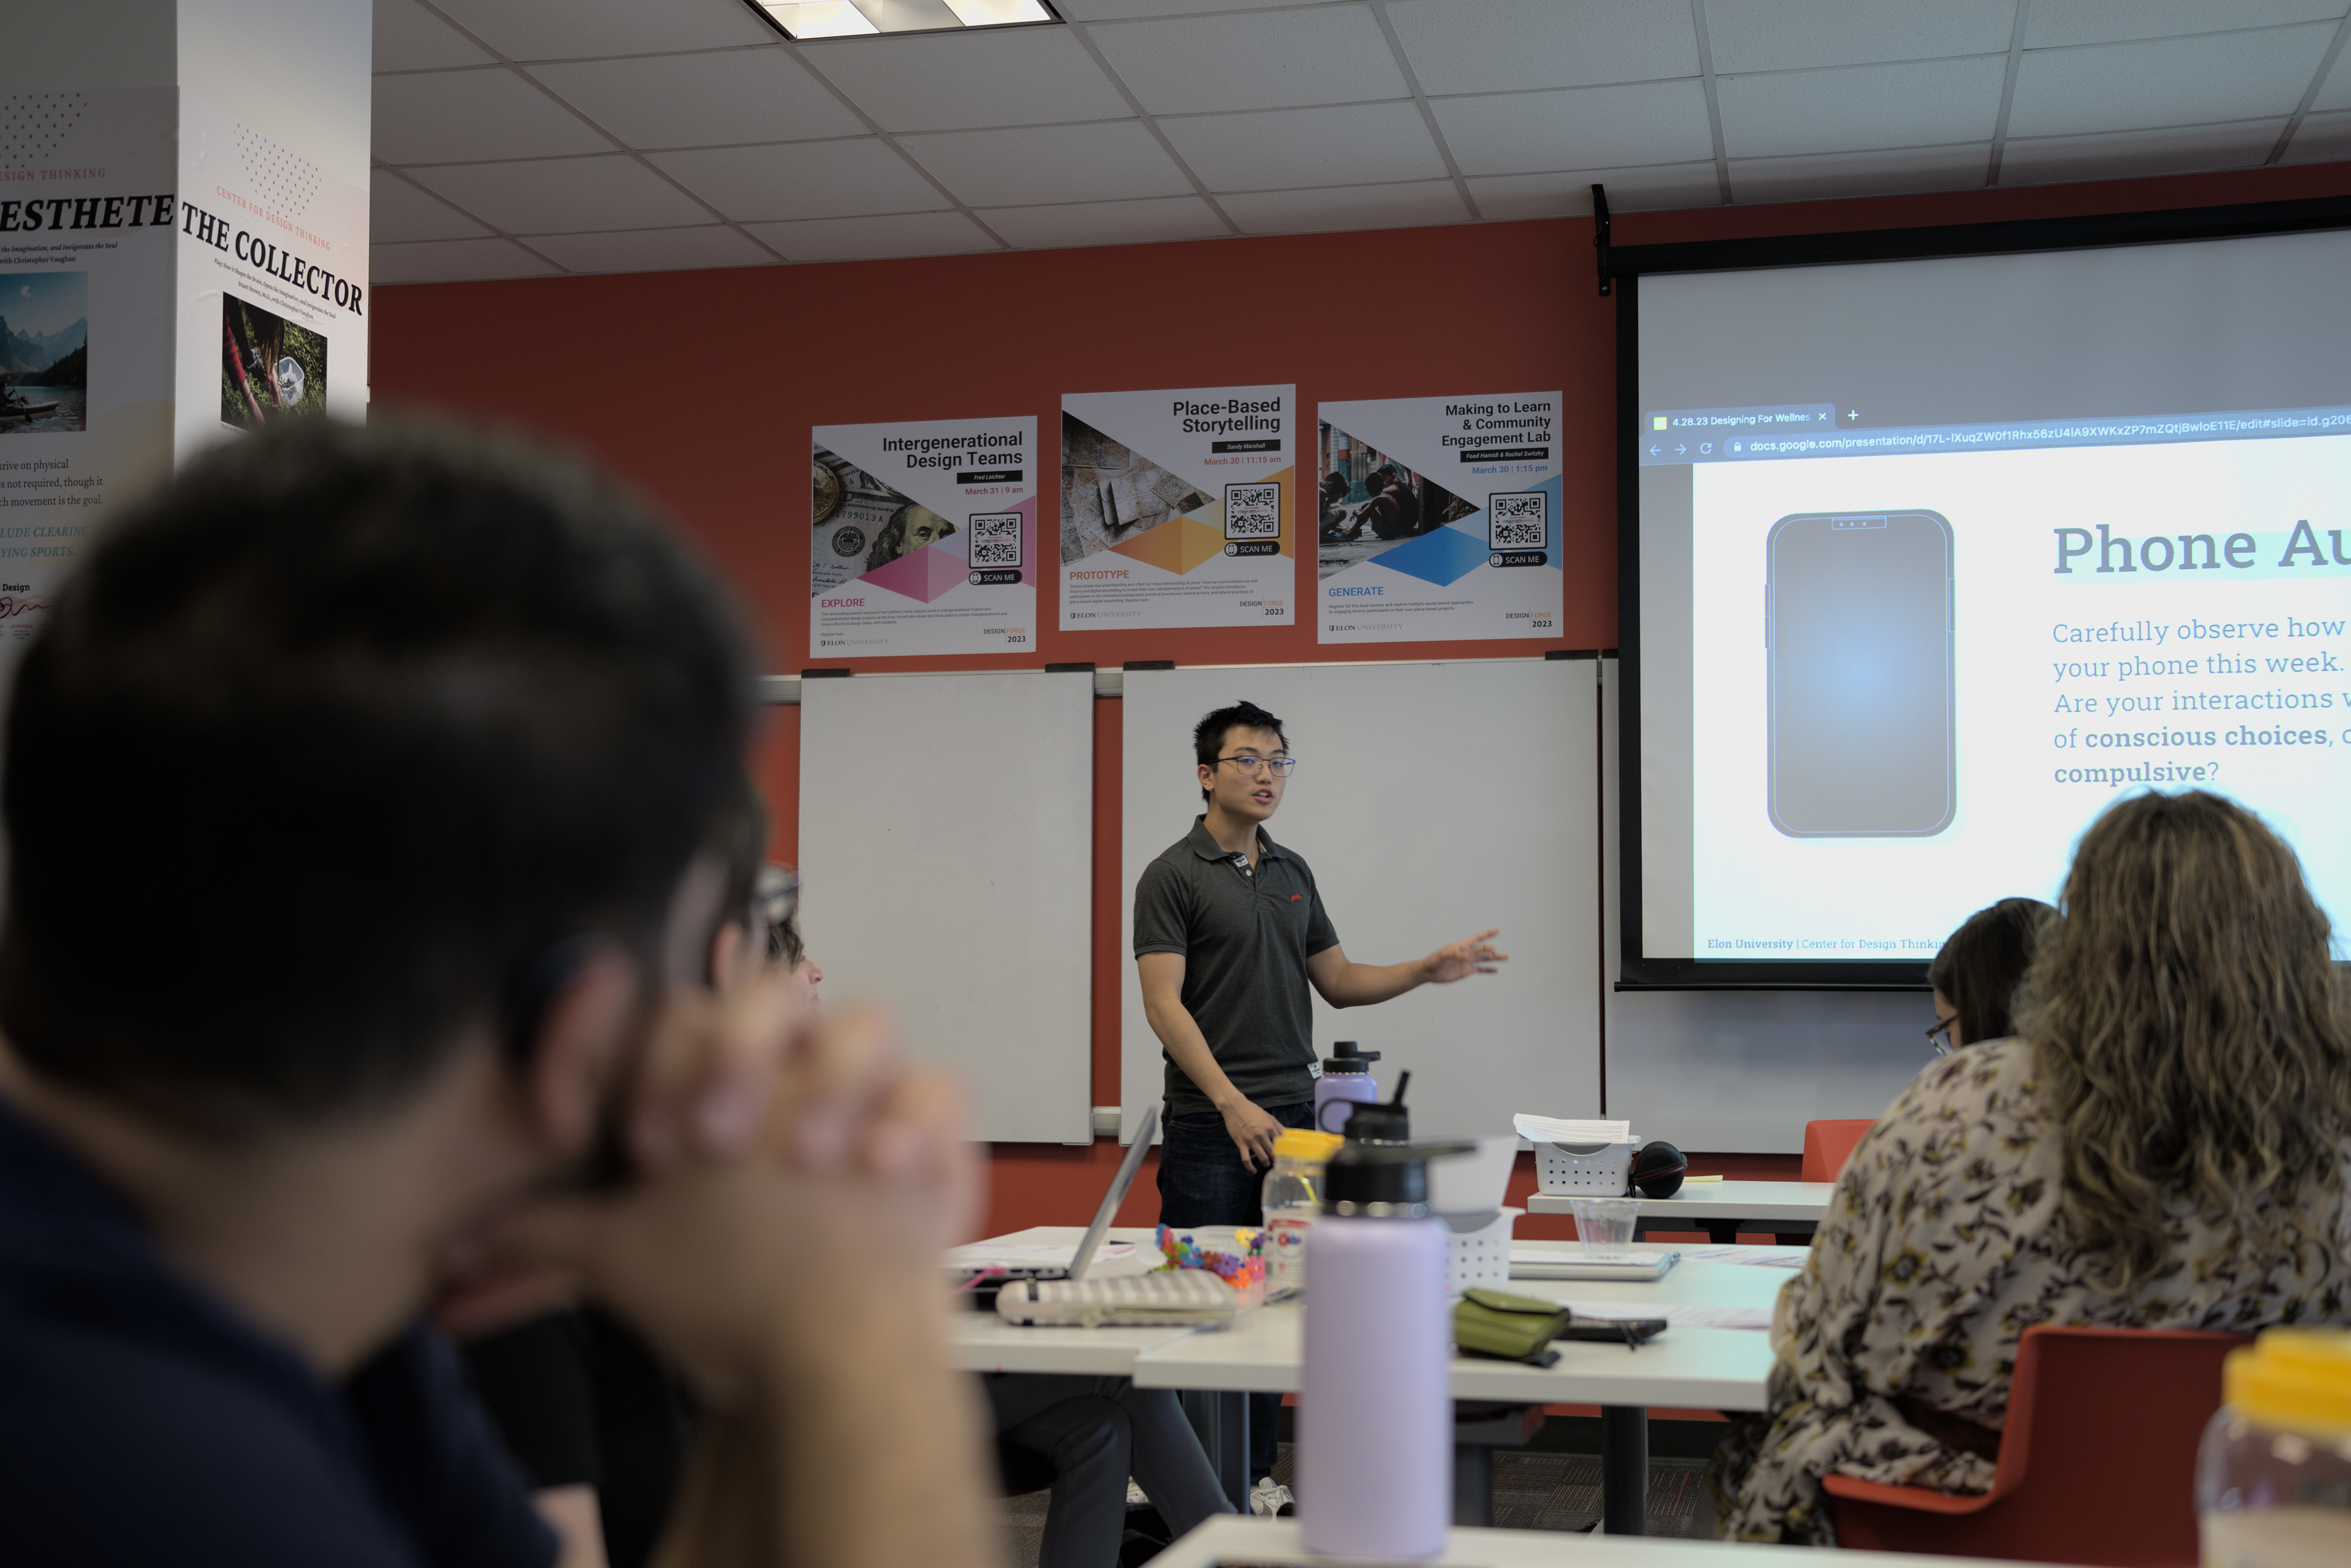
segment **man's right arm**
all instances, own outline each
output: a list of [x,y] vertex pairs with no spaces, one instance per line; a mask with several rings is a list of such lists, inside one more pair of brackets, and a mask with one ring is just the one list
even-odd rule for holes
[[1220,1113],[1244,1164],[1250,1168],[1271,1167],[1273,1142],[1284,1129],[1278,1120],[1241,1094],[1218,1064],[1196,1021],[1180,1000],[1187,960],[1182,953],[1139,954],[1136,960],[1147,1021],[1173,1061]]

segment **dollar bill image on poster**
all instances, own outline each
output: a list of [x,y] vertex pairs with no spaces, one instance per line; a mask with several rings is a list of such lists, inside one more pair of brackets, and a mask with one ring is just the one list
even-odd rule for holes
[[1025,417],[814,427],[810,650],[813,657],[940,655],[1033,649],[1036,592],[1036,419]]
[[1559,413],[1562,397],[1556,392],[1322,403],[1318,408],[1315,520],[1319,643],[1336,643],[1556,637],[1562,601]]
[[1060,625],[1063,631],[1291,624],[1293,612],[1296,463],[1295,387],[1270,385],[1064,395],[1062,408]]
[[369,204],[366,191],[183,89],[180,95],[180,187],[175,454],[183,461],[205,447],[284,419],[325,413],[355,422],[364,419],[367,399]]

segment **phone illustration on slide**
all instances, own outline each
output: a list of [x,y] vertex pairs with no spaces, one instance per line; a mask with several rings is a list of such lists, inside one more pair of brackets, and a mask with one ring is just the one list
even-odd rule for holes
[[1873,513],[1804,513],[1782,517],[1768,534],[1765,639],[1767,652],[1769,815],[1778,831],[1794,837],[1930,836],[1949,828],[1956,814],[1952,535],[1948,519],[1928,509]]

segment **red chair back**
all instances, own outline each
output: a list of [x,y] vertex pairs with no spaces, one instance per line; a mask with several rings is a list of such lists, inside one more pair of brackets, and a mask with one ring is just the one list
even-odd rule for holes
[[2193,1568],[2200,1555],[2192,1499],[2195,1459],[2203,1428],[2221,1402],[2221,1358],[2246,1337],[2220,1333],[2043,1326],[2022,1335],[1993,1491],[1982,1499],[1959,1499],[1921,1488],[1881,1487],[1832,1476],[1827,1482],[1839,1543],[1845,1547],[2141,1568]]
[[1834,1182],[1857,1145],[1874,1124],[1874,1119],[1812,1121],[1805,1125],[1800,1180],[1808,1183]]

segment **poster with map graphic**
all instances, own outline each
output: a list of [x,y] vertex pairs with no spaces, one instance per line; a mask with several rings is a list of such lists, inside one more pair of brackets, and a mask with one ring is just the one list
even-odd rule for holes
[[1036,586],[1036,419],[1026,417],[826,426],[813,428],[810,653],[814,659],[958,654],[1034,649]]
[[1060,627],[1064,631],[1292,624],[1295,546],[1295,387],[1268,385],[1064,395],[1062,402]]
[[1325,402],[1319,405],[1315,455],[1318,642],[1343,643],[1556,637],[1562,601],[1559,392]]

